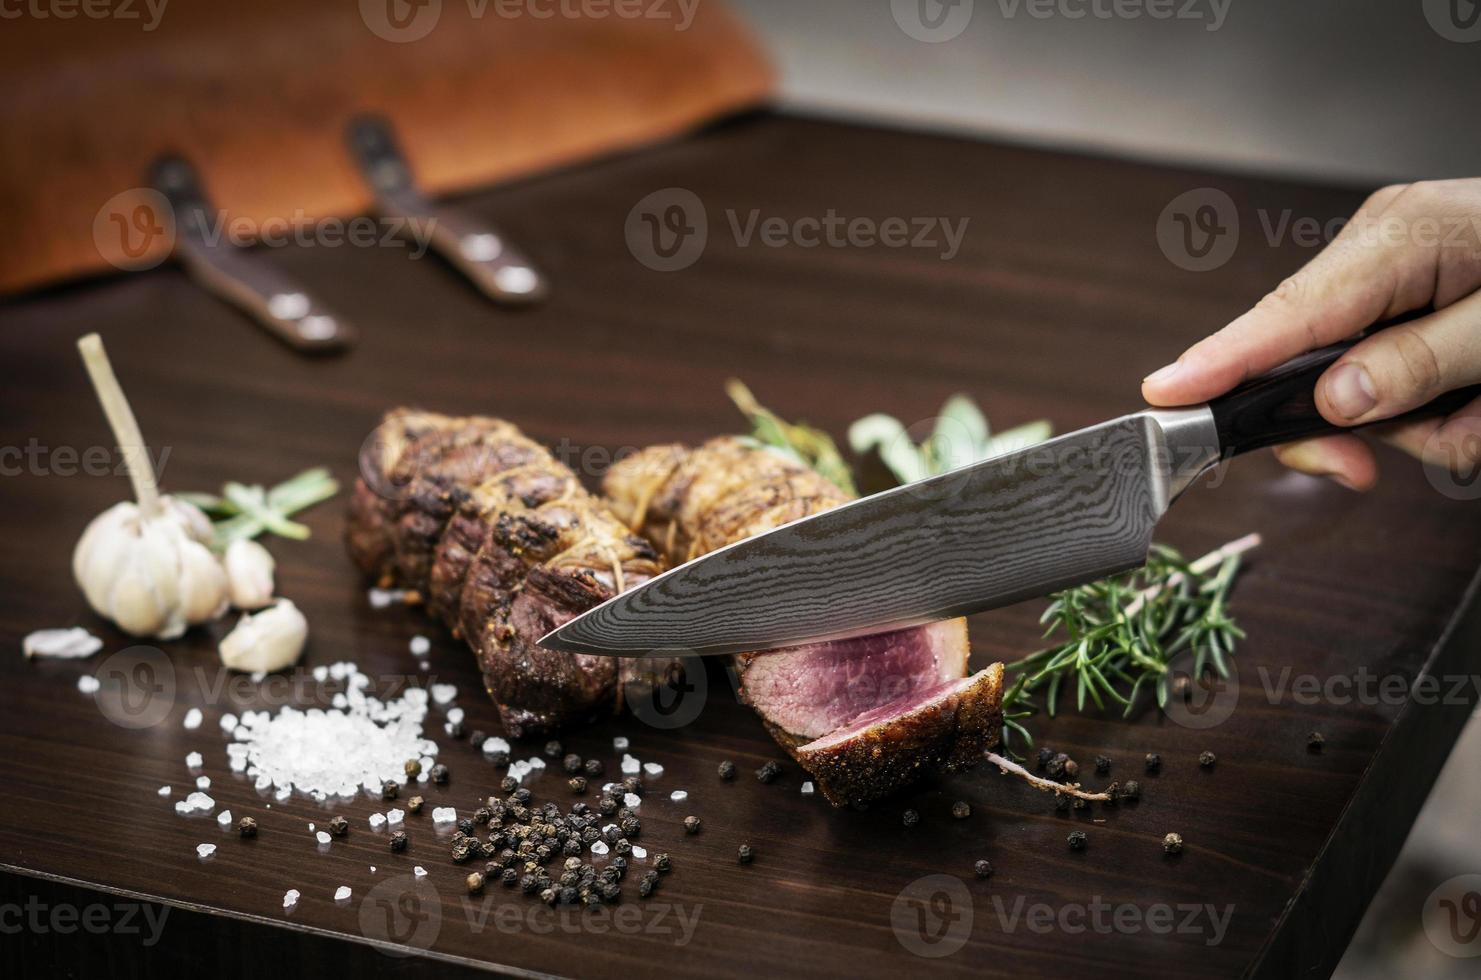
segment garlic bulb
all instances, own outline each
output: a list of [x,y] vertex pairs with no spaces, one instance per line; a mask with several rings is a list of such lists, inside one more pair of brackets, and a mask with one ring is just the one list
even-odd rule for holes
[[159,515],[147,518],[134,502],[120,502],[92,520],[73,551],[73,574],[93,610],[111,620],[130,635],[170,639],[180,636],[187,627],[213,620],[226,611],[228,603],[226,574],[206,544],[210,539],[210,524],[204,514],[188,503],[166,496],[158,498]]
[[234,607],[245,610],[256,610],[268,605],[273,599],[275,561],[265,547],[253,540],[244,538],[233,541],[226,550],[223,562],[229,586],[231,603]]
[[299,659],[307,639],[307,622],[302,613],[290,600],[279,598],[261,612],[245,614],[234,629],[222,639],[219,650],[222,661],[229,668],[244,672],[273,672],[292,665]]
[[137,502],[120,502],[91,520],[73,553],[73,574],[92,608],[132,635],[169,639],[180,636],[187,627],[219,617],[228,607],[227,574],[208,546],[212,532],[210,522],[198,507],[159,493],[139,429],[97,335],[82,337],[78,345],[117,442],[125,455]]

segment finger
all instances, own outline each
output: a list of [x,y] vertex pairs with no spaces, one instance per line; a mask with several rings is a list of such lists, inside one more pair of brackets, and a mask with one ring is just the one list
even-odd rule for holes
[[1353,425],[1391,417],[1421,406],[1448,391],[1481,381],[1481,293],[1474,293],[1464,299],[1430,315],[1385,330],[1358,343],[1323,374],[1316,387],[1316,405],[1325,418],[1337,425]]
[[1378,321],[1424,305],[1431,300],[1435,281],[1433,251],[1415,244],[1404,236],[1372,234],[1389,212],[1402,208],[1413,187],[1386,188],[1373,196],[1328,247],[1245,314],[1187,350],[1176,362],[1146,377],[1142,395],[1153,405],[1179,405],[1207,400],[1303,352],[1351,336]]
[[1355,435],[1344,434],[1313,439],[1277,446],[1274,451],[1278,460],[1291,468],[1313,475],[1330,477],[1340,484],[1354,490],[1366,491],[1376,483],[1378,472],[1377,463],[1371,448]]
[[1445,467],[1456,473],[1481,464],[1481,397],[1447,417],[1420,420],[1378,427],[1374,431],[1383,441],[1399,448],[1424,462]]

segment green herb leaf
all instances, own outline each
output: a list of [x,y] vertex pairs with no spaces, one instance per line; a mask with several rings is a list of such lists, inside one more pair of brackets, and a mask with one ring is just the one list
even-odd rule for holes
[[785,452],[810,467],[853,497],[858,494],[850,468],[830,436],[822,430],[800,423],[789,423],[759,404],[746,386],[736,378],[726,383],[727,394],[752,424],[751,436],[761,444]]
[[877,451],[881,460],[901,484],[907,484],[1043,441],[1052,434],[1052,425],[1045,419],[1022,425],[993,436],[988,421],[972,399],[963,393],[950,396],[941,409],[932,431],[923,444],[917,445],[911,440],[906,427],[900,420],[886,414],[875,414],[859,419],[849,428],[849,443],[854,452],[862,456]]
[[213,521],[213,548],[223,552],[234,540],[254,538],[266,531],[296,540],[308,539],[311,531],[306,525],[290,520],[289,516],[334,496],[340,486],[325,467],[315,467],[269,489],[232,482],[224,484],[221,496],[203,493],[180,493],[176,496],[201,508]]

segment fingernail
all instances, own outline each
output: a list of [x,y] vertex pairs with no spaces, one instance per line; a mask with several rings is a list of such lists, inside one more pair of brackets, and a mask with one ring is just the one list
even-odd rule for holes
[[1326,476],[1341,486],[1351,491],[1357,492],[1361,492],[1358,487],[1351,482],[1346,476],[1338,473],[1328,473]]
[[1352,363],[1338,366],[1328,376],[1325,387],[1326,396],[1333,408],[1345,419],[1355,419],[1372,409],[1377,404],[1377,394],[1369,375],[1360,364]]
[[1174,362],[1155,371],[1144,378],[1144,383],[1150,383],[1155,384],[1168,381],[1174,377],[1182,368],[1181,362]]

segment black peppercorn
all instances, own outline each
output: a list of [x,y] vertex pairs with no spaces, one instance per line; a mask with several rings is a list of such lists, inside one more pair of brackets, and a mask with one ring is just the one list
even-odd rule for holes
[[987,859],[978,859],[974,865],[974,869],[976,876],[980,879],[984,879],[989,878],[993,872],[992,864]]
[[1081,797],[1075,797],[1072,806],[1074,810],[1079,811],[1088,810],[1090,802]]
[[580,756],[574,753],[566,754],[562,763],[564,771],[569,774],[575,774],[581,772],[583,765],[583,761]]
[[505,776],[500,783],[500,790],[506,793],[510,793],[518,787],[518,781],[512,776]]
[[1155,773],[1160,770],[1161,762],[1160,754],[1155,753],[1148,753],[1145,758],[1145,768],[1147,773]]
[[619,857],[631,853],[632,846],[626,838],[620,838],[612,845],[612,849]]
[[597,810],[604,816],[610,816],[616,813],[617,809],[619,808],[616,800],[610,796],[605,795],[598,799]]
[[1101,755],[1097,755],[1094,761],[1095,770],[1097,774],[1104,775],[1110,771],[1112,763],[1108,757]]
[[781,772],[781,767],[774,761],[769,761],[756,771],[756,777],[762,784],[769,784],[774,781]]
[[391,851],[396,852],[400,852],[406,849],[408,841],[408,835],[403,831],[395,831],[390,836],[389,843]]
[[585,761],[582,767],[585,773],[588,777],[595,778],[600,777],[604,772],[604,764],[598,759],[593,758]]
[[557,904],[558,898],[558,893],[556,889],[552,888],[546,888],[540,894],[541,901],[548,906],[553,906]]
[[668,873],[672,867],[670,856],[665,852],[656,855],[653,862],[654,869],[661,873]]
[[518,883],[520,875],[517,869],[510,867],[504,870],[501,874],[501,881],[507,887],[512,887]]
[[422,769],[420,762],[416,759],[410,759],[405,762],[404,767],[405,776],[410,780],[416,779],[421,773]]
[[957,801],[952,805],[951,812],[953,817],[957,819],[964,819],[970,816],[971,812],[971,808],[969,804],[964,801]]
[[1163,840],[1163,849],[1168,854],[1177,854],[1181,852],[1183,848],[1183,839],[1178,833],[1168,833]]
[[483,891],[485,883],[485,876],[479,872],[474,872],[469,874],[465,880],[467,891],[470,894],[477,894]]
[[574,776],[568,780],[568,787],[573,793],[580,794],[584,794],[587,789],[587,781],[585,777],[581,776]]
[[246,838],[252,838],[257,836],[258,828],[257,820],[250,816],[244,816],[238,822],[238,830],[241,837]]
[[472,843],[466,839],[462,839],[453,844],[451,850],[451,857],[455,863],[463,863],[470,859],[473,853]]
[[641,829],[641,824],[637,817],[629,817],[622,820],[619,826],[623,836],[630,838],[635,838],[639,836]]
[[683,823],[686,834],[693,835],[698,833],[701,828],[701,820],[697,816],[691,815],[685,817]]
[[399,794],[399,785],[392,780],[388,780],[383,783],[381,793],[383,800],[393,800],[397,798]]
[[328,823],[329,830],[332,835],[338,837],[343,837],[347,835],[349,828],[349,824],[346,818],[342,816],[334,816]]
[[1086,833],[1079,830],[1074,830],[1068,835],[1067,842],[1071,850],[1080,851],[1085,849],[1088,839]]
[[448,784],[449,778],[449,771],[447,766],[439,763],[433,766],[430,771],[429,776],[433,783],[440,785]]
[[1063,772],[1067,779],[1073,779],[1077,777],[1079,773],[1079,765],[1074,759],[1069,759],[1064,763]]
[[1121,786],[1119,781],[1113,781],[1104,789],[1108,799],[1102,802],[1107,806],[1115,806],[1119,798],[1121,790]]
[[1055,802],[1055,810],[1061,812],[1068,812],[1071,805],[1071,801],[1069,797],[1062,794],[1056,793]]
[[656,885],[656,879],[645,878],[639,882],[638,891],[640,897],[647,898],[652,892]]
[[645,786],[641,778],[636,775],[628,775],[622,781],[622,785],[625,792],[640,796],[642,796],[645,790]]
[[1038,750],[1037,757],[1038,767],[1042,769],[1047,768],[1050,762],[1054,759],[1055,755],[1054,751],[1048,746],[1043,746]]
[[407,809],[412,813],[419,813],[423,807],[424,801],[423,797],[419,796],[414,796],[407,802]]
[[1068,756],[1063,753],[1058,753],[1051,757],[1046,765],[1046,770],[1051,777],[1060,778],[1065,774],[1066,764],[1070,761]]
[[727,781],[732,780],[736,773],[736,765],[732,762],[728,760],[719,763],[717,771],[720,779]]
[[492,811],[487,806],[476,809],[473,815],[474,822],[479,825],[485,825],[489,823],[492,818]]
[[902,819],[904,827],[914,827],[919,821],[919,813],[913,809],[907,809],[903,812]]
[[1325,739],[1322,733],[1315,731],[1311,731],[1307,737],[1307,747],[1310,752],[1321,752],[1325,743]]
[[578,893],[575,887],[566,886],[560,889],[558,901],[562,904],[569,905],[577,903],[578,898]]
[[1212,768],[1216,763],[1217,759],[1215,755],[1212,751],[1205,750],[1199,755],[1198,760],[1200,767],[1205,768]]
[[609,868],[616,871],[618,878],[624,877],[628,869],[628,862],[626,857],[620,853],[612,858]]
[[738,849],[738,859],[739,863],[744,864],[752,863],[754,856],[754,849],[748,844],[741,844]]
[[563,753],[563,747],[561,742],[557,740],[552,740],[547,742],[544,748],[544,753],[547,757],[554,758],[560,757]]
[[577,837],[572,837],[565,842],[562,849],[563,853],[570,856],[576,856],[582,854],[582,846],[580,841]]
[[459,831],[466,835],[472,835],[475,831],[475,824],[471,819],[463,818],[458,821],[456,825]]
[[1121,793],[1121,798],[1126,800],[1135,801],[1139,800],[1140,796],[1140,786],[1138,781],[1130,780],[1124,786]]
[[526,788],[521,787],[514,790],[512,794],[512,799],[521,804],[528,804],[532,798],[532,794],[530,790]]

